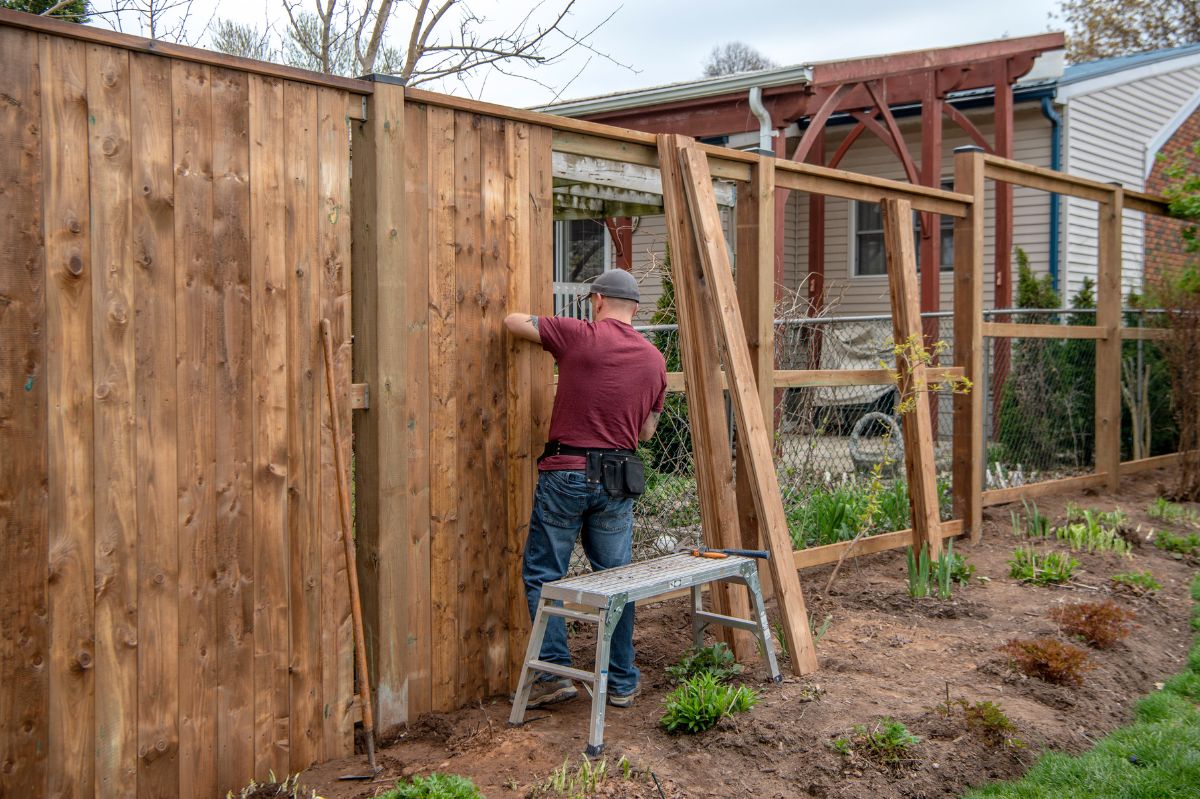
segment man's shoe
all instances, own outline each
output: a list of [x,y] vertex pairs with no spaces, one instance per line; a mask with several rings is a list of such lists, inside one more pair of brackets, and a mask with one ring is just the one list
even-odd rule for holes
[[615,707],[626,708],[632,706],[641,692],[640,685],[631,692],[627,694],[608,693],[607,700],[609,704]]
[[538,680],[533,683],[527,704],[527,708],[535,708],[576,698],[578,692],[571,679],[565,678],[550,680]]

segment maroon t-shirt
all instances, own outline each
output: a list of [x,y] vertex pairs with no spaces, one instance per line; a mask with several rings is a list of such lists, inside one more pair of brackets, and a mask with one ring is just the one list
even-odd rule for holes
[[[661,353],[631,326],[615,319],[606,319],[595,323],[562,317],[540,317],[538,327],[543,348],[553,355],[558,365],[558,381],[548,438],[570,446],[581,447],[636,449],[641,425],[652,412],[662,412],[666,386],[665,362]],[[583,456],[558,455],[543,460],[539,466],[540,471],[586,469]]]

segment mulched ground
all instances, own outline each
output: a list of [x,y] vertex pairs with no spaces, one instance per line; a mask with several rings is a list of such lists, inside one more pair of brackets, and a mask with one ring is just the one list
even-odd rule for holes
[[[623,755],[640,774],[629,780],[610,777],[597,795],[616,797],[804,797],[856,799],[950,797],[988,781],[1018,777],[1045,748],[1076,753],[1132,718],[1132,703],[1182,666],[1191,641],[1189,584],[1197,565],[1143,544],[1131,556],[1074,554],[1082,566],[1070,586],[1045,588],[1020,584],[1009,578],[1007,561],[1018,541],[1010,529],[1010,505],[986,509],[983,542],[956,546],[976,567],[977,579],[946,602],[908,597],[904,554],[897,551],[846,562],[829,595],[821,596],[829,568],[801,573],[810,611],[818,621],[832,615],[832,624],[818,646],[821,670],[812,678],[786,678],[782,684],[767,683],[761,666],[748,669],[747,681],[761,689],[761,701],[750,713],[699,736],[667,735],[657,726],[663,699],[672,687],[664,672],[689,647],[688,609],[681,599],[639,609],[635,638],[645,691],[635,708],[608,710],[605,737],[610,768]],[[358,799],[383,793],[399,777],[438,771],[469,775],[489,798],[524,797],[567,759],[578,766],[585,743],[589,704],[583,690],[577,700],[528,713],[532,721],[521,728],[506,728],[509,703],[504,696],[455,713],[426,715],[382,751],[385,774],[373,784],[337,782],[337,775],[362,771],[365,757],[336,761],[310,769],[301,781],[331,799]],[[1011,638],[1058,634],[1046,611],[1059,604],[1110,598],[1138,614],[1132,636],[1108,651],[1091,651],[1094,667],[1080,688],[1063,688],[1013,674],[997,649]],[[1081,491],[1044,498],[1037,505],[1056,522],[1062,522],[1067,501],[1099,510],[1124,509],[1143,535],[1153,529],[1187,529],[1150,519],[1144,512],[1168,474],[1152,473],[1125,480],[1117,497]],[[830,743],[857,724],[869,724],[884,715],[898,719],[922,739],[908,761],[884,765],[835,752]],[[960,714],[948,718],[934,708],[949,698],[998,702],[1015,723],[1023,748],[992,745],[967,729]],[[1155,596],[1139,597],[1110,588],[1109,575],[1132,570],[1151,570],[1164,586]],[[579,664],[586,664],[593,638],[585,632],[571,642]]]

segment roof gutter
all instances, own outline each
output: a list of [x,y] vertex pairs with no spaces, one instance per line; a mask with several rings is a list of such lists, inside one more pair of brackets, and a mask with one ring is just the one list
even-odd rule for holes
[[585,116],[682,101],[744,93],[755,87],[766,88],[799,84],[806,85],[812,82],[812,66],[802,65],[768,70],[745,72],[699,81],[684,82],[603,96],[537,107],[533,110],[570,117]]

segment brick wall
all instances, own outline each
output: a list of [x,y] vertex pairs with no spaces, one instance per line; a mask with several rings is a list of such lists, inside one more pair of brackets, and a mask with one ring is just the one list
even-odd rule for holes
[[[1164,271],[1172,272],[1182,267],[1197,256],[1186,254],[1180,234],[1183,227],[1178,221],[1156,216],[1146,216],[1146,269],[1148,281]],[[1200,159],[1192,151],[1193,143],[1200,141],[1200,108],[1198,108],[1174,133],[1160,151],[1160,157],[1156,162],[1147,183],[1147,192],[1161,194],[1168,182],[1164,173],[1169,166],[1181,158],[1191,161],[1193,170],[1200,171]]]

